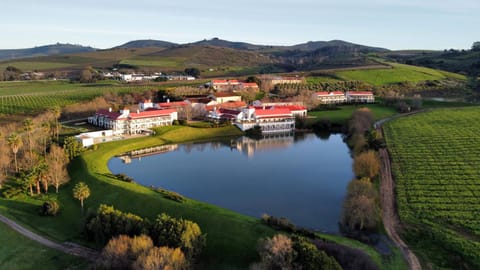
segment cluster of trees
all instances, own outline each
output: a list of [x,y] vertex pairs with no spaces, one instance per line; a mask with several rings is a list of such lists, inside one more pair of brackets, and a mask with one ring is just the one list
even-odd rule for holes
[[34,118],[26,118],[20,123],[13,122],[0,127],[0,188],[7,179],[13,179],[23,190],[27,190],[30,195],[39,194],[43,191],[47,193],[50,186],[54,187],[57,193],[60,185],[68,181],[69,178],[66,167],[69,160],[64,150],[55,142],[58,142],[59,128],[58,118],[60,115],[60,108],[55,108]]
[[384,142],[380,133],[373,129],[374,117],[371,111],[366,108],[361,108],[354,112],[348,124],[348,142],[354,158],[353,169],[356,176],[349,184],[347,190],[347,194],[343,206],[341,225],[342,231],[348,235],[364,241],[370,241],[365,232],[375,231],[379,222],[379,204],[378,193],[372,183],[378,175],[380,170],[380,162],[376,150],[384,146]]
[[168,269],[182,270],[189,268],[189,263],[180,248],[159,247],[155,246],[151,238],[145,235],[134,236],[132,237],[125,235],[120,235],[111,239],[102,251],[100,258],[96,262],[96,269],[124,269],[145,270]]
[[318,270],[340,270],[342,268],[334,258],[327,255],[324,251],[320,250],[308,240],[302,237],[295,236],[292,238],[282,234],[277,234],[271,238],[263,239],[259,241],[258,250],[261,261],[252,265],[251,269],[282,269],[287,270],[291,269]]
[[384,99],[387,106],[394,106],[397,110],[398,112],[403,113],[409,112],[412,111],[419,110],[422,108],[423,104],[422,96],[419,94],[414,94],[413,97],[409,98],[408,99],[404,97],[393,91],[388,91],[385,95]]
[[121,235],[126,235],[131,237],[144,234],[149,236],[153,242],[155,246],[166,246],[170,248],[180,248],[188,260],[194,260],[201,252],[206,243],[206,236],[202,234],[200,227],[195,223],[191,221],[183,219],[177,219],[164,214],[159,214],[153,222],[130,213],[124,213],[111,206],[101,205],[95,213],[91,213],[87,216],[85,228],[87,238],[101,243],[105,243],[113,237]]

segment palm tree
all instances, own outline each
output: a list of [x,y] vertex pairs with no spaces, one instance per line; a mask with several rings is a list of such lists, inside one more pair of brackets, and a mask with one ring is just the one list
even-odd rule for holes
[[73,197],[79,200],[80,200],[82,211],[83,214],[83,201],[89,197],[90,195],[90,190],[88,186],[83,182],[80,182],[76,184],[73,190]]
[[23,128],[27,135],[28,144],[29,150],[29,165],[32,166],[33,160],[33,152],[32,147],[33,149],[32,142],[32,133],[34,125],[32,119],[30,118],[26,118],[23,122]]
[[47,121],[46,121],[41,124],[41,125],[43,133],[43,143],[44,143],[43,147],[44,157],[46,157],[47,144],[47,140],[50,136],[51,127],[49,122]]
[[17,154],[19,150],[23,145],[23,143],[20,136],[16,133],[12,133],[8,138],[7,140],[8,144],[11,148],[12,151],[14,155],[15,166],[15,170],[18,174],[18,169]]
[[56,140],[58,144],[59,138],[59,124],[58,120],[61,114],[61,108],[58,106],[54,106],[51,110],[52,113],[55,119],[55,130]]

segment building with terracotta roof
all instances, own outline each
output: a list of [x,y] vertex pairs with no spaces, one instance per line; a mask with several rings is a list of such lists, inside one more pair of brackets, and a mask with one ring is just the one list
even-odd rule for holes
[[213,80],[210,82],[210,86],[214,89],[218,91],[229,91],[240,90],[249,88],[253,89],[257,89],[259,88],[257,83],[253,82],[247,82],[234,79],[230,80],[222,79],[216,79],[218,80]]
[[350,103],[371,103],[375,102],[375,98],[374,97],[373,92],[367,91],[347,91],[345,95],[346,97],[346,101]]
[[149,129],[154,127],[171,125],[173,121],[178,119],[178,112],[174,109],[163,109],[148,108],[143,111],[138,110],[135,112],[131,112],[127,109],[121,110],[118,112],[114,112],[110,109],[107,110],[103,109],[97,111],[94,116],[87,118],[90,124],[113,130],[113,134],[138,134],[146,131]]

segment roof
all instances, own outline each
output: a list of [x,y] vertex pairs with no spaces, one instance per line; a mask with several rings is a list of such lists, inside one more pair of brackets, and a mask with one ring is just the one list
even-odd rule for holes
[[212,84],[239,84],[239,81],[237,80],[228,80],[222,79],[218,79],[216,80],[212,80]]
[[166,102],[158,103],[158,106],[163,107],[182,107],[187,105],[188,104],[184,101],[175,101],[173,102]]
[[242,86],[246,88],[250,87],[254,88],[258,88],[258,84],[254,82],[245,82],[241,84],[243,85]]
[[192,103],[198,103],[207,104],[212,101],[210,98],[200,97],[202,98],[188,98],[186,99]]
[[176,110],[174,109],[164,109],[162,110],[151,110],[139,112],[130,112],[129,117],[129,118],[133,119],[144,118],[160,116],[164,116],[169,115],[174,112],[176,112]]
[[234,93],[228,92],[219,92],[212,94],[212,96],[217,97],[240,97],[240,95]]
[[274,108],[270,109],[257,109],[255,110],[255,114],[256,116],[262,118],[262,117],[277,116],[275,117],[282,116],[290,116],[291,118],[292,114],[291,111],[289,109],[281,108]]
[[290,111],[302,111],[307,110],[307,108],[303,106],[299,105],[271,105],[267,106],[255,106],[254,108],[258,110],[263,110],[261,109],[265,108],[264,110],[282,109],[286,109]]
[[320,92],[316,92],[317,96],[327,96],[342,95],[342,96],[345,95],[343,92],[339,91],[329,92],[324,91]]
[[218,109],[218,112],[222,114],[234,115],[236,116],[240,114],[241,112],[242,111],[227,109],[223,108],[219,108],[221,109]]
[[107,109],[101,109],[96,112],[97,115],[103,115],[108,117],[112,119],[116,119],[123,114],[119,113],[120,112],[112,112]]
[[346,93],[348,93],[348,95],[373,95],[373,92],[369,91],[350,91]]
[[206,106],[206,109],[209,111],[214,109],[215,108],[242,108],[246,107],[246,103],[242,101],[229,101],[231,102],[221,103],[219,104]]

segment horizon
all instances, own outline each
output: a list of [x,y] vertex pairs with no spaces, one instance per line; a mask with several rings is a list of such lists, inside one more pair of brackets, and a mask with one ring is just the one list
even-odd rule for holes
[[149,0],[141,0],[134,3],[118,3],[112,0],[95,1],[86,0],[81,3],[75,3],[51,0],[40,3],[32,0],[16,1],[7,0],[2,10],[8,10],[2,16],[4,20],[0,25],[8,38],[0,43],[0,49],[22,49],[62,43],[75,44],[101,49],[108,49],[135,40],[160,40],[183,44],[218,37],[225,40],[262,45],[289,46],[314,41],[341,40],[357,44],[394,50],[424,50],[469,49],[476,40],[472,33],[476,32],[475,28],[480,22],[480,18],[476,15],[480,9],[480,2],[473,0],[458,0],[453,4],[446,0],[427,0],[419,3],[414,0],[397,1],[389,0],[380,2],[376,0],[342,0],[332,3],[325,1],[303,0],[256,1],[252,0],[223,1],[217,0],[201,3],[188,0],[181,3],[160,3]]

